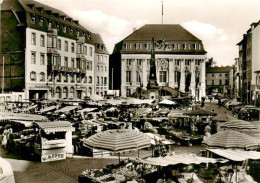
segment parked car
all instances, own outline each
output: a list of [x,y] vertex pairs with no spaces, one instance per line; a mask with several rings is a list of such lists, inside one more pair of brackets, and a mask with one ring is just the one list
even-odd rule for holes
[[226,103],[226,108],[231,110],[232,109],[236,106],[244,104],[242,103],[237,101],[233,101],[231,102],[227,104]]

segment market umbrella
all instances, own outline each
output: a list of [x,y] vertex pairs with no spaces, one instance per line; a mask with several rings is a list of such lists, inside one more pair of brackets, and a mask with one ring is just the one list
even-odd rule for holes
[[160,102],[159,103],[159,104],[166,105],[175,105],[176,103],[176,102],[166,99],[165,99]]
[[144,148],[150,147],[151,143],[150,142],[150,137],[141,132],[137,130],[125,129],[119,129],[115,130],[109,130],[98,133],[84,140],[84,145],[93,148],[102,149],[110,151],[117,153],[123,151],[132,150],[136,150]]
[[231,121],[226,122],[220,126],[222,127],[220,128],[236,129],[257,129],[257,127],[246,121],[242,120],[229,120]]
[[202,141],[202,144],[204,144],[211,147],[231,148],[236,148],[253,149],[257,148],[259,143],[252,137],[243,133],[238,132],[238,131],[231,130],[227,130],[225,131],[221,131],[216,133]]
[[193,116],[198,116],[196,115],[201,116],[211,116],[209,115],[214,116],[218,115],[214,112],[209,111],[204,109],[196,109],[198,110],[193,110],[185,112],[184,114],[186,115]]

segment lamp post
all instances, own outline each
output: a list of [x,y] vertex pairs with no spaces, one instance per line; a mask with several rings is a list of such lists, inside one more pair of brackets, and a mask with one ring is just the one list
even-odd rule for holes
[[3,66],[2,70],[3,68],[2,73],[3,73],[2,76],[2,95],[4,92],[4,74],[5,76],[4,69],[4,61],[5,57],[3,55],[3,63],[2,68]]

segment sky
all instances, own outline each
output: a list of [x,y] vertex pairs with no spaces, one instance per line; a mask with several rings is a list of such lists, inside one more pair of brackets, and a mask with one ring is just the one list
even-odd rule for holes
[[[250,27],[251,23],[260,21],[260,0],[163,0],[163,24],[179,24],[185,28],[202,41],[207,54],[207,58],[213,58],[218,66],[225,66],[234,64],[234,59],[238,57],[238,47],[236,44],[242,40],[243,36]],[[110,53],[114,50],[114,45],[132,33],[134,28],[139,28],[146,24],[162,24],[162,0],[37,0],[37,1],[63,11],[74,19],[79,20],[80,24],[90,31],[101,35]]]

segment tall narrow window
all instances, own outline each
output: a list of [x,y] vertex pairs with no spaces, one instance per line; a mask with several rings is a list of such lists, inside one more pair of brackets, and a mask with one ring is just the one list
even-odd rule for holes
[[73,67],[74,69],[75,63],[75,59],[73,58],[71,58],[71,67]]
[[32,14],[31,19],[32,24],[35,24],[35,16],[33,15]]
[[44,21],[42,17],[41,17],[39,21],[39,25],[42,26],[44,25]]
[[177,83],[179,82],[179,72],[178,71],[174,71],[174,82]]
[[185,50],[189,50],[190,48],[190,44],[186,44],[188,43],[184,44],[184,48]]
[[43,47],[45,46],[45,37],[46,36],[42,35],[40,37],[40,46]]
[[91,46],[90,48],[90,56],[94,55],[93,54],[93,52],[92,54],[93,50]]
[[160,71],[160,82],[166,82],[166,71]]
[[104,77],[104,85],[107,85],[107,77]]
[[130,97],[131,93],[131,90],[130,89],[126,89],[126,96],[129,97]]
[[30,74],[30,77],[31,81],[36,81],[36,72],[32,71]]
[[42,72],[40,74],[40,81],[45,81],[45,74],[46,73]]
[[36,64],[36,52],[31,52],[31,64]]
[[57,42],[57,49],[60,50],[61,50],[61,39],[58,39]]
[[31,37],[31,43],[32,45],[36,45],[36,33],[32,32]]
[[187,59],[185,61],[185,65],[190,66],[191,60]]
[[137,65],[142,65],[142,59],[137,59]]
[[200,59],[196,59],[195,61],[195,65],[200,65]]
[[131,49],[131,44],[130,43],[126,43],[125,46],[126,49]]
[[68,57],[64,57],[64,66],[67,67],[68,67]]
[[126,82],[131,82],[131,71],[126,71]]
[[198,50],[200,49],[200,44],[195,44],[195,49]]
[[99,86],[99,76],[97,76],[97,86]]
[[140,74],[137,70],[136,72],[136,82],[139,83],[141,82]]
[[75,45],[72,41],[71,46],[71,52],[74,53],[75,51]]
[[84,46],[84,54],[87,54],[87,46]]
[[180,65],[180,60],[179,59],[175,59],[175,65],[178,66]]
[[45,57],[44,53],[41,53],[40,60],[40,65],[44,65],[45,63]]
[[65,41],[64,46],[64,51],[68,52],[68,41]]
[[131,59],[126,59],[126,65],[131,65]]

